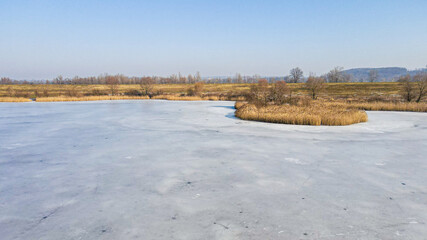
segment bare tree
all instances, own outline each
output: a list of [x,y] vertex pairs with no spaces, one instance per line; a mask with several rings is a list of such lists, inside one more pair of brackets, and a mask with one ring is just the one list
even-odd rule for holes
[[201,74],[200,76],[200,72],[197,71],[195,75],[195,81],[198,82],[202,81]]
[[236,76],[236,83],[243,83],[243,79],[240,73],[237,73]]
[[10,78],[6,77],[2,77],[0,80],[0,84],[12,84],[12,80]]
[[268,81],[265,79],[260,79],[257,84],[255,84],[251,85],[250,94],[249,92],[248,100],[253,103],[257,105],[266,105],[269,101]]
[[345,78],[344,80],[343,71],[342,73],[343,69],[342,67],[336,67],[330,71],[326,76],[328,82],[333,83],[344,82]]
[[421,101],[423,97],[427,95],[427,73],[420,73],[415,76],[414,77],[414,81],[416,82],[417,94],[416,102],[420,102]]
[[112,95],[116,95],[118,93],[119,85],[119,79],[114,76],[106,76],[105,82],[109,87],[111,94]]
[[195,82],[195,77],[193,75],[189,74],[187,78],[189,83],[192,84],[196,83]]
[[373,69],[369,71],[369,82],[376,82],[378,78],[378,71],[375,69]]
[[303,72],[300,68],[296,67],[298,68],[294,68],[290,70],[289,82],[293,83],[297,83],[300,82],[300,81],[303,77]]
[[257,83],[261,78],[261,76],[257,74],[255,74],[252,78],[251,83]]
[[305,84],[305,86],[309,91],[312,98],[312,99],[316,99],[320,91],[322,91],[325,87],[325,80],[321,77],[310,76]]
[[411,79],[410,75],[405,75],[407,76],[401,76],[398,81],[401,85],[401,92],[400,92],[405,101],[410,102],[414,99],[415,95],[415,91],[412,81],[411,83]]
[[290,90],[288,86],[285,81],[277,81],[273,86],[270,91],[270,96],[271,100],[273,100],[275,104],[280,105],[284,104],[286,101],[289,94],[290,96]]
[[144,95],[147,95],[151,97],[152,94],[154,89],[154,85],[155,81],[150,77],[145,77],[141,79],[140,86],[142,91]]
[[172,74],[170,77],[171,84],[172,83],[177,83],[178,81],[178,76],[176,74]]

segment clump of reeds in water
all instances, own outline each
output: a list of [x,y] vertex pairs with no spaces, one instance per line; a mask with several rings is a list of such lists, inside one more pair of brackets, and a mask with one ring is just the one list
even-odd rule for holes
[[338,126],[347,125],[364,122],[368,120],[367,114],[362,110],[340,106],[336,106],[319,102],[316,102],[309,105],[300,106],[287,104],[283,105],[278,105],[256,106],[253,104],[236,104],[236,110],[235,114],[239,119],[258,121],[276,123],[302,125],[313,125],[320,126],[318,125]]

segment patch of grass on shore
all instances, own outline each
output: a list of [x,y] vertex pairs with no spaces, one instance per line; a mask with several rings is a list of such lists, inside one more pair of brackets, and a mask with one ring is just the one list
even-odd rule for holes
[[171,100],[174,101],[242,101],[246,99],[242,96],[235,97],[225,96],[219,96],[213,95],[209,96],[189,96],[171,95],[157,95],[150,98],[153,99]]
[[108,100],[138,100],[149,99],[149,97],[147,96],[95,96],[75,97],[70,97],[60,96],[58,97],[41,97],[36,99],[37,102],[55,102],[76,101],[89,101]]
[[359,103],[358,102],[354,103],[334,103],[337,105],[352,107],[363,110],[372,111],[400,111],[421,112],[427,112],[427,103],[423,102],[422,103],[410,102],[400,102],[396,103],[390,102],[363,102]]
[[32,100],[28,98],[18,97],[0,97],[0,102],[28,102],[32,101]]
[[216,101],[220,100],[218,96],[205,97],[195,96],[185,96],[167,95],[156,95],[158,96],[153,96],[152,99],[161,99],[165,100],[182,101],[200,101],[207,100]]

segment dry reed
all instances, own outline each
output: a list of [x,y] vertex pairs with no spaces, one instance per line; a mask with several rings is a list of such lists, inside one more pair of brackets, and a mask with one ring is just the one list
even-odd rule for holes
[[32,100],[28,98],[18,97],[0,97],[0,102],[28,102],[32,101]]
[[224,100],[226,99],[221,99],[221,97],[217,96],[207,96],[203,97],[195,96],[186,96],[168,95],[156,95],[158,96],[154,96],[150,99],[161,99],[165,100],[182,101],[213,101]]
[[149,99],[149,97],[147,96],[95,96],[75,97],[67,97],[62,96],[58,97],[45,97],[37,98],[36,101],[39,102],[55,102],[76,101],[90,101],[109,100],[140,100]]
[[404,103],[382,102],[365,102],[361,103],[340,103],[337,105],[345,105],[349,107],[352,107],[363,110],[376,111],[401,111],[422,112],[427,112],[427,103],[423,102],[424,103],[418,103],[414,102]]
[[248,103],[246,102],[240,101],[236,101],[234,106],[236,110],[237,109],[238,109]]
[[257,107],[252,104],[244,104],[237,109],[235,115],[241,119],[275,123],[302,125],[322,125],[337,126],[354,124],[355,123],[366,122],[368,119],[367,115],[364,111],[356,109],[351,109],[341,106],[336,106],[324,104],[320,102],[318,102],[308,106],[298,106],[286,105],[276,106],[272,105],[263,107]]

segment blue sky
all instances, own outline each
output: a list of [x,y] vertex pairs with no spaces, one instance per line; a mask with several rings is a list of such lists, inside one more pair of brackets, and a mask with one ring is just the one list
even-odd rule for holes
[[425,67],[427,63],[427,1],[365,0],[301,0],[297,1],[253,0],[225,0],[209,1],[177,0],[135,1],[131,0],[67,1],[18,0],[10,1],[0,0],[0,76],[7,76],[16,79],[50,79],[61,74],[66,77],[121,73],[132,76],[152,75],[187,74],[199,71],[204,76],[233,75],[238,72],[247,75],[286,75],[292,67],[301,67],[307,75],[311,72],[321,75],[337,65],[346,68],[400,66],[412,69]]

